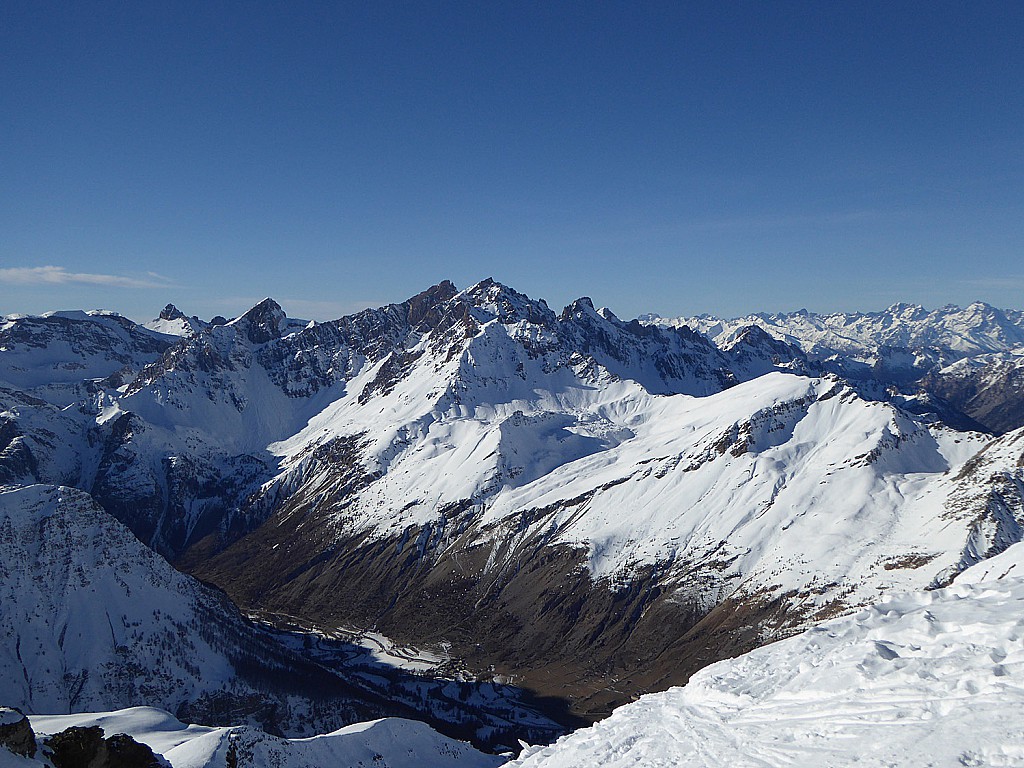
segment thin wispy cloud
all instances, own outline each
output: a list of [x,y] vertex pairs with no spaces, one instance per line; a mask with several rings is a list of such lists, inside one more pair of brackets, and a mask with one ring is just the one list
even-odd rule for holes
[[147,273],[148,278],[141,278],[119,275],[92,273],[72,272],[61,266],[44,266],[40,267],[22,267],[0,268],[0,283],[24,285],[40,285],[79,284],[126,288],[160,288],[169,286],[172,282],[167,278],[155,273]]
[[870,209],[859,210],[839,211],[803,214],[769,214],[729,218],[700,220],[684,222],[684,226],[697,229],[781,228],[817,226],[842,226],[904,218],[904,213],[897,211],[882,211]]
[[[362,299],[341,302],[274,296],[270,296],[278,302],[289,317],[313,320],[320,322],[333,320],[356,313],[370,307],[384,306],[387,301]],[[230,317],[243,313],[266,297],[253,294],[249,296],[222,297],[206,306],[207,311],[218,313]]]
[[286,298],[280,302],[285,311],[290,315],[321,321],[333,320],[356,313],[369,307],[378,307],[387,303],[380,301],[358,300],[346,302],[323,301]]
[[1018,275],[1006,275],[1000,276],[968,279],[961,281],[964,285],[975,288],[982,289],[1024,291],[1024,276]]

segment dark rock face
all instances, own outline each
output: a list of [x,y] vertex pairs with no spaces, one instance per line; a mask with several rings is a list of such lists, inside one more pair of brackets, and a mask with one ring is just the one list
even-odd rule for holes
[[50,753],[50,758],[56,768],[161,768],[161,763],[147,745],[137,742],[126,734],[117,734],[105,739],[103,729],[97,726],[91,727],[72,727],[50,737],[45,744]]
[[0,746],[17,755],[30,758],[35,756],[36,750],[35,735],[28,720],[21,711],[14,708],[0,707]]
[[921,389],[939,397],[981,425],[985,429],[996,434],[1003,434],[1024,425],[1024,358],[1006,360],[996,356],[979,359],[976,364],[932,372],[921,381]]
[[272,299],[266,298],[245,313],[234,322],[253,344],[262,344],[280,337],[284,321],[286,316],[279,304]]
[[36,482],[38,475],[38,468],[34,457],[13,419],[0,419],[0,484],[7,484],[19,482]]
[[184,319],[187,317],[174,304],[168,303],[159,314],[159,319],[169,321],[179,319]]

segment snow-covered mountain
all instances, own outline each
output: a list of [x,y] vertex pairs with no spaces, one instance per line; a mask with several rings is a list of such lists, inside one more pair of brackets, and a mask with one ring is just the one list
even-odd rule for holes
[[[15,384],[4,372],[6,349],[18,360],[32,356],[19,329],[32,318],[6,319],[0,384],[0,482],[74,485],[185,570],[221,587],[243,608],[336,632],[372,628],[404,644],[432,647],[471,675],[497,676],[547,697],[548,713],[570,723],[569,712],[597,717],[642,692],[680,683],[702,666],[875,601],[881,593],[945,584],[966,567],[1022,538],[1024,430],[998,437],[950,428],[912,415],[913,395],[876,397],[862,379],[823,372],[817,355],[759,328],[737,327],[717,343],[695,331],[627,322],[581,298],[561,312],[487,279],[461,292],[446,281],[406,301],[326,323],[294,322],[269,298],[230,322],[191,322],[177,335],[138,329],[164,348],[123,361],[95,351],[81,401],[66,404],[48,396],[45,376]],[[1013,331],[993,320],[985,338]],[[162,322],[183,323],[171,306]]]
[[667,319],[654,314],[640,317],[643,323],[657,327],[686,327],[696,330],[722,346],[758,327],[776,341],[799,347],[807,356],[806,372],[837,373],[855,384],[861,393],[873,399],[887,399],[961,428],[976,428],[1001,434],[1024,425],[1024,394],[1014,361],[1024,355],[1024,312],[998,309],[977,301],[964,309],[952,305],[931,311],[913,304],[896,304],[882,312],[817,314],[802,310],[793,313],[771,314],[763,313],[728,319],[707,315]]
[[[292,440],[278,445],[285,471],[263,491],[280,506],[267,523],[195,569],[204,577],[221,584],[243,604],[293,611],[326,622],[342,619],[376,625],[389,634],[452,644],[476,664],[498,655],[530,685],[541,686],[558,669],[556,692],[578,695],[577,706],[592,713],[621,699],[623,686],[649,687],[679,680],[709,661],[876,599],[882,592],[940,584],[974,561],[1020,539],[1023,430],[991,443],[983,436],[925,427],[889,405],[864,401],[839,381],[775,373],[707,397],[653,397],[632,381],[523,393],[503,403],[463,377],[459,404],[410,413],[422,400],[399,389],[361,405],[355,394],[344,398]],[[261,552],[270,568],[249,572],[243,564]]]
[[998,433],[1012,430],[1024,423],[1024,347],[1018,347],[1009,351],[985,354],[965,358],[942,368],[929,372],[921,384],[923,389],[945,400],[961,411],[984,423]]
[[[88,495],[71,487],[37,486],[0,489],[0,683],[4,700],[29,712],[60,712],[107,709],[125,704],[149,704],[210,719],[230,713],[293,733],[358,720],[379,711],[348,684],[263,635],[241,617],[225,595],[182,575],[101,509]],[[268,696],[268,684],[288,678],[292,681]]]
[[89,392],[89,383],[123,372],[138,370],[157,359],[174,341],[173,337],[151,331],[114,312],[50,312],[42,316],[7,315],[0,318],[0,385],[24,391],[31,391],[34,396],[61,406],[74,403]]
[[[53,384],[41,374],[30,381],[17,380],[21,360],[33,356],[22,326],[33,326],[34,318],[9,319],[0,366],[0,406],[3,410],[4,449],[13,454],[0,471],[11,481],[65,483],[88,491],[146,542],[172,557],[219,528],[247,527],[233,518],[247,512],[240,502],[274,474],[276,458],[266,446],[293,437],[314,417],[351,390],[348,381],[374,368],[374,376],[363,383],[362,400],[390,390],[422,354],[438,366],[463,367],[469,376],[484,374],[496,382],[508,372],[526,386],[525,372],[474,366],[475,347],[486,355],[494,340],[482,327],[499,316],[502,328],[516,328],[511,341],[534,365],[533,375],[566,381],[577,375],[635,379],[651,393],[709,394],[764,370],[763,361],[732,360],[702,337],[687,331],[657,331],[595,312],[589,300],[580,300],[558,317],[546,306],[488,280],[463,293],[446,282],[404,302],[321,325],[291,322],[277,304],[268,298],[237,319],[221,325],[200,324],[153,360],[140,353],[131,358],[93,352],[76,409],[41,395]],[[72,335],[94,330],[84,314],[60,327]],[[61,348],[63,338],[41,335],[38,343]]]
[[1019,714],[1024,702],[1024,631],[1024,544],[1020,544],[964,573],[947,589],[887,597],[855,615],[827,622],[802,634],[703,669],[686,686],[643,697],[594,726],[573,733],[547,748],[530,748],[509,765],[525,768],[574,768],[578,766],[755,766],[830,767],[860,765],[922,766],[927,765],[1015,766],[1024,764],[1024,735]]
[[983,302],[976,302],[964,308],[951,305],[930,311],[919,305],[900,303],[880,312],[819,314],[801,310],[790,313],[760,313],[729,319],[706,315],[688,317],[666,318],[651,314],[640,317],[642,323],[665,327],[688,327],[718,342],[728,338],[744,327],[759,326],[773,337],[798,346],[810,355],[823,356],[839,353],[867,358],[884,348],[942,352],[960,357],[1006,350],[1024,345],[1024,312],[998,309]]

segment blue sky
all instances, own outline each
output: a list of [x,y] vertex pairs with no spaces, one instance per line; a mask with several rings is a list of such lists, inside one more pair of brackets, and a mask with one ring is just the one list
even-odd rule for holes
[[189,313],[235,315],[268,294],[294,315],[322,319],[406,297],[447,277],[462,288],[489,275],[558,307],[583,294],[629,318],[641,312],[736,314],[759,310],[871,310],[904,300],[936,306],[982,299],[1002,307],[1024,306],[1024,2],[392,3],[59,3],[6,1],[0,13],[0,312],[103,307],[146,320],[170,300]]

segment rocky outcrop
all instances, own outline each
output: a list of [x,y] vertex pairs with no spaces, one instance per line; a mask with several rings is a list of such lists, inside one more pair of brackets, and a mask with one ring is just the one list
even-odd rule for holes
[[71,727],[50,737],[45,744],[54,768],[162,768],[162,764],[149,746],[138,742],[126,734],[118,734],[105,738],[103,729],[98,726],[86,727]]
[[37,747],[34,732],[28,719],[19,709],[7,707],[0,707],[0,748],[5,748],[14,754],[30,758],[36,754]]

